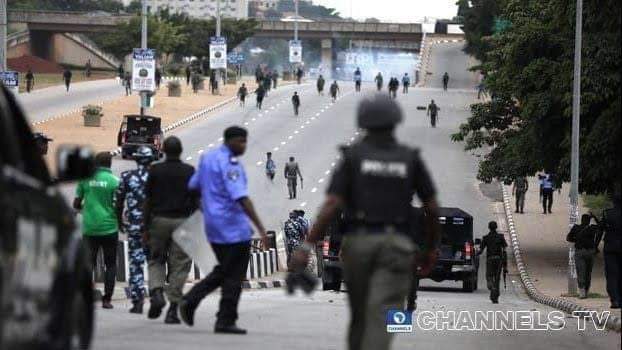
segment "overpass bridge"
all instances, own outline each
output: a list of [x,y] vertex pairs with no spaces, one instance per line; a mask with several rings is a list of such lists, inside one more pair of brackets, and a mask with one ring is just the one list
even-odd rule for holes
[[[362,43],[366,46],[418,51],[423,36],[422,25],[418,23],[369,23],[334,21],[298,22],[299,39],[320,39],[322,48],[321,59],[323,66],[332,68],[334,39],[349,39],[356,43]],[[10,10],[7,14],[8,23],[26,23],[30,33],[31,50],[38,56],[48,57],[50,37],[54,33],[83,32],[98,32],[113,31],[118,24],[130,21],[132,15],[114,14],[100,12],[26,11]],[[272,21],[259,21],[255,36],[261,38],[292,39],[294,30],[294,22]]]

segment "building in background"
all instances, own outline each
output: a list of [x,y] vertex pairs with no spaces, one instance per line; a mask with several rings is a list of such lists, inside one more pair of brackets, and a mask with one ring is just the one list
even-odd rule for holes
[[[185,13],[192,17],[203,18],[215,17],[216,13],[216,0],[147,0],[147,3],[152,13],[168,8],[171,13]],[[248,10],[249,0],[220,0],[220,6],[221,16],[242,19],[248,18]]]

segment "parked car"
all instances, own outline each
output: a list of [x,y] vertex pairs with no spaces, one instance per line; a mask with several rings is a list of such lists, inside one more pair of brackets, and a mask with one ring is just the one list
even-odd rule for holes
[[121,155],[123,159],[131,159],[133,154],[139,147],[144,146],[150,147],[159,159],[164,155],[161,150],[163,139],[163,132],[161,126],[161,120],[159,117],[151,116],[129,115],[125,115],[119,129],[117,143],[121,148]]
[[56,180],[53,182],[25,117],[12,95],[0,83],[0,349],[69,349],[77,346],[82,349],[88,349],[91,340],[93,325],[93,300],[92,275],[87,250],[84,246],[76,226],[73,213],[58,189],[59,184],[91,176],[95,169],[92,152],[87,149],[75,146],[59,147]]
[[[478,280],[479,258],[477,254],[481,240],[477,239],[473,240],[473,216],[458,208],[451,208],[441,207],[439,211],[438,221],[441,227],[441,244],[439,248],[439,255],[436,264],[428,278],[438,282],[446,280],[462,281],[463,291],[472,292],[478,288]],[[344,218],[340,215],[330,226],[323,241],[319,242],[316,253],[318,257],[318,275],[322,281],[323,290],[339,290],[342,280],[342,263],[340,257],[341,242],[345,228]],[[422,211],[414,207],[415,222],[413,227],[421,227],[422,221]],[[415,235],[415,239],[419,244],[422,238],[420,235]]]

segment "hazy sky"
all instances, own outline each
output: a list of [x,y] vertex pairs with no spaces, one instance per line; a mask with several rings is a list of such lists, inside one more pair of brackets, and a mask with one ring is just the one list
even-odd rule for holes
[[352,17],[358,19],[364,19],[370,17],[375,17],[384,20],[395,22],[413,22],[421,19],[424,17],[447,18],[451,18],[455,16],[457,12],[456,0],[313,0],[313,3],[337,9],[343,17]]

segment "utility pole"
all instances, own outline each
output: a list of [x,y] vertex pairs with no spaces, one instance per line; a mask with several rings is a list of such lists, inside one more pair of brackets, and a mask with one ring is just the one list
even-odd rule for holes
[[7,11],[6,0],[0,0],[0,71],[7,71],[6,61],[7,43],[6,45],[7,39],[7,30],[8,32],[7,23]]
[[295,0],[295,12],[294,31],[294,40],[297,41],[298,41],[298,24],[299,8],[299,4],[298,0]]
[[216,37],[220,37],[221,35],[221,15],[220,4],[220,0],[217,0],[216,3]]
[[[579,147],[580,125],[580,108],[581,86],[581,62],[582,40],[582,0],[576,0],[576,18],[575,37],[574,60],[573,97],[571,148],[571,183],[570,194],[569,223],[570,229],[577,223],[579,214],[578,201],[579,189],[578,191],[579,173]],[[573,296],[577,291],[577,278],[575,261],[574,256],[574,244],[569,247],[568,272],[568,294]]]
[[[147,0],[142,0],[142,8],[141,15],[142,23],[141,30],[142,28],[141,35],[141,49],[147,49],[148,22],[147,19]],[[144,105],[148,96],[146,91],[141,91],[140,94],[141,101],[140,114],[142,116],[144,115],[145,109]]]

